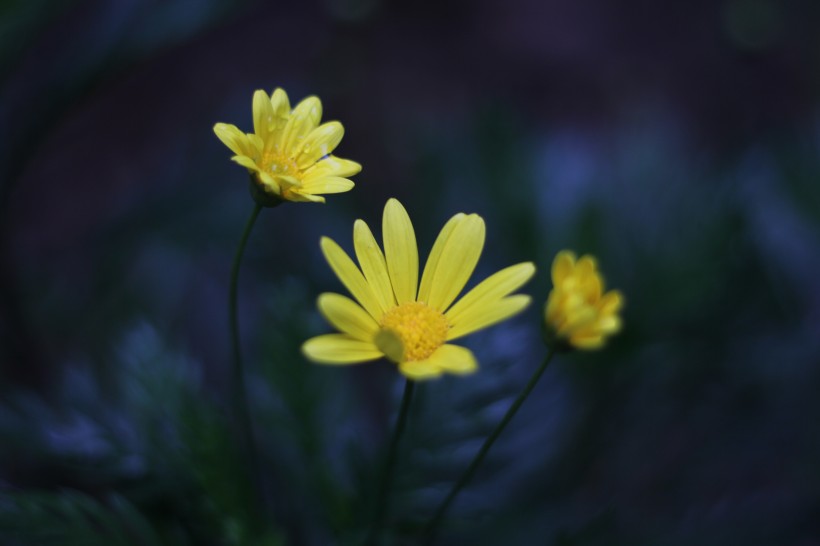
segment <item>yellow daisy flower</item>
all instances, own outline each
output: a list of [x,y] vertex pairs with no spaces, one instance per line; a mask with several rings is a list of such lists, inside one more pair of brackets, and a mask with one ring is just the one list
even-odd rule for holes
[[577,260],[575,254],[566,250],[558,253],[552,264],[552,280],[555,288],[550,292],[545,308],[545,319],[550,337],[557,341],[578,349],[590,350],[602,347],[607,337],[612,336],[620,330],[622,323],[618,314],[623,305],[623,296],[619,291],[614,290],[604,293],[604,281],[597,269],[597,263],[593,256],[586,255]]
[[257,90],[253,97],[253,114],[254,132],[245,134],[232,124],[218,123],[214,126],[215,135],[235,154],[231,159],[251,172],[253,183],[251,187],[254,198],[262,205],[273,206],[283,201],[324,202],[323,194],[346,192],[353,188],[354,183],[347,178],[361,171],[361,164],[331,155],[342,139],[344,132],[343,125],[336,120],[319,125],[322,114],[322,102],[315,96],[305,98],[292,111],[286,92],[278,87],[270,97],[263,90]]
[[339,294],[325,293],[318,298],[319,311],[342,333],[320,335],[305,342],[302,349],[307,358],[321,364],[352,364],[385,357],[397,363],[402,375],[415,380],[437,377],[443,373],[468,374],[477,370],[476,358],[467,348],[446,343],[511,317],[524,309],[531,302],[528,295],[509,295],[530,279],[536,270],[532,263],[521,263],[497,272],[476,286],[454,304],[477,264],[485,240],[485,223],[477,214],[456,214],[445,224],[430,253],[419,284],[419,257],[414,230],[406,210],[396,199],[389,199],[385,207],[383,218],[383,253],[366,223],[358,219],[354,225],[354,248],[360,267],[333,241],[325,236],[321,241],[321,250],[334,272],[357,301]]

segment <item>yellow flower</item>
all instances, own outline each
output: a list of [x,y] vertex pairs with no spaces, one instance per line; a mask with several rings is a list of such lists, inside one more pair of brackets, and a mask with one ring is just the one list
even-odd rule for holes
[[358,219],[354,225],[354,248],[361,268],[331,239],[322,237],[321,248],[332,269],[357,301],[338,294],[326,293],[317,298],[321,314],[342,333],[321,335],[305,342],[302,349],[307,358],[322,364],[352,364],[385,357],[397,363],[402,374],[413,380],[437,377],[444,373],[467,374],[477,370],[477,362],[471,351],[448,342],[511,317],[524,309],[531,302],[528,295],[509,295],[529,280],[536,270],[532,263],[521,263],[497,272],[473,288],[453,305],[476,266],[484,244],[485,228],[483,219],[475,214],[457,214],[446,223],[432,248],[419,283],[419,258],[414,230],[407,212],[397,200],[389,199],[385,207],[382,226],[384,249],[383,253],[366,223]]
[[322,114],[321,100],[314,96],[305,98],[292,111],[286,92],[278,87],[269,98],[263,90],[257,90],[253,97],[253,114],[254,132],[245,134],[232,124],[218,123],[214,126],[215,135],[235,154],[231,160],[248,169],[254,182],[251,186],[254,197],[261,205],[272,206],[282,201],[325,202],[321,194],[341,193],[352,189],[355,184],[347,178],[360,172],[361,167],[358,163],[330,155],[343,138],[344,129],[341,123],[333,121],[319,125]]
[[556,341],[578,349],[593,350],[603,346],[607,337],[616,334],[621,328],[621,320],[618,314],[623,304],[623,296],[619,291],[614,290],[604,293],[604,281],[597,269],[597,263],[592,256],[586,255],[577,260],[575,254],[566,250],[558,253],[552,264],[552,280],[555,288],[550,292],[545,308],[545,319],[549,334]]

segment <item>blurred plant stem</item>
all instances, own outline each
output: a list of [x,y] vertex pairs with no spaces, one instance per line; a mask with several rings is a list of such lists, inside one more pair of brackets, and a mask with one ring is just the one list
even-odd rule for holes
[[248,239],[262,206],[255,202],[253,210],[247,222],[238,245],[232,268],[229,292],[229,299],[230,331],[233,350],[233,391],[232,401],[235,418],[239,423],[240,430],[246,453],[250,463],[250,481],[259,494],[260,500],[264,500],[264,495],[260,492],[259,477],[259,465],[255,439],[253,431],[244,376],[244,370],[242,361],[238,319],[237,302],[238,280],[242,256]]
[[439,507],[425,529],[422,544],[429,544],[433,542],[437,528],[452,502],[464,486],[468,483],[479,466],[498,437],[517,412],[536,384],[556,353],[556,345],[552,345],[540,366],[532,376],[525,387],[508,410],[501,421],[486,440],[466,470],[455,484],[448,495]]
[[377,544],[383,523],[387,512],[390,486],[398,450],[398,445],[406,425],[410,405],[414,388],[413,380],[406,379],[402,400],[393,435],[389,446],[379,489],[372,528],[367,544],[372,545]]

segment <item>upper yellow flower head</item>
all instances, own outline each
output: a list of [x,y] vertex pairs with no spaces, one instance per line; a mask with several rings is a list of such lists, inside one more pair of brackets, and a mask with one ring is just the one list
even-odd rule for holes
[[623,304],[623,295],[618,291],[614,290],[604,293],[604,281],[597,269],[597,263],[592,256],[586,255],[577,260],[575,254],[567,250],[557,253],[552,266],[552,280],[555,288],[550,292],[545,308],[545,321],[550,336],[556,341],[575,348],[588,350],[597,349],[603,346],[607,337],[616,334],[621,329],[621,320],[618,314]]
[[253,114],[254,132],[245,134],[232,124],[218,123],[213,128],[217,136],[235,155],[232,160],[248,169],[253,178],[252,191],[255,199],[262,205],[272,206],[283,201],[300,201],[325,202],[321,194],[341,193],[351,189],[355,184],[347,178],[361,171],[361,164],[330,155],[340,142],[344,133],[343,125],[336,120],[319,125],[322,114],[321,100],[314,96],[305,98],[292,111],[286,92],[278,87],[270,97],[263,90],[256,90],[253,99]]
[[525,308],[531,302],[528,295],[509,295],[529,280],[536,270],[532,263],[517,264],[494,274],[473,288],[453,305],[476,266],[484,244],[485,228],[483,219],[475,214],[457,214],[448,221],[440,233],[430,253],[419,284],[419,257],[413,226],[405,209],[396,199],[389,199],[385,207],[383,218],[383,253],[366,223],[358,219],[354,225],[354,248],[360,267],[331,239],[322,237],[321,248],[332,269],[357,301],[338,294],[324,293],[318,299],[318,307],[327,320],[342,333],[317,336],[304,343],[302,351],[310,360],[326,364],[349,364],[377,359],[384,356],[398,364],[400,372],[414,380],[437,377],[443,373],[466,374],[477,370],[477,362],[471,351],[448,342],[511,317]]

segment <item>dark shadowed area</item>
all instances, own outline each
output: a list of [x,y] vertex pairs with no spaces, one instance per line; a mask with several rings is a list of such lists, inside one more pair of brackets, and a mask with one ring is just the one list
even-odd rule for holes
[[[697,0],[674,4],[636,0],[387,2],[383,0],[313,0],[305,2],[194,0],[0,1],[0,542],[12,546],[77,544],[175,546],[363,544],[370,530],[380,472],[405,381],[387,360],[348,367],[317,366],[304,359],[299,348],[308,337],[332,331],[314,305],[320,292],[345,292],[318,249],[324,234],[351,252],[353,221],[364,218],[380,240],[382,208],[389,197],[399,198],[413,219],[423,260],[445,221],[457,212],[478,212],[487,222],[487,241],[471,285],[510,264],[533,260],[539,272],[521,291],[534,297],[525,313],[463,341],[481,362],[477,374],[419,383],[400,449],[382,544],[413,545],[435,509],[547,353],[540,333],[552,257],[563,248],[596,255],[608,285],[625,293],[624,329],[604,350],[559,356],[444,519],[436,545],[675,546],[695,545],[820,546],[820,57],[820,4],[814,0]],[[217,121],[252,131],[251,100],[255,89],[285,88],[294,104],[309,94],[321,97],[325,120],[341,120],[346,132],[337,154],[363,164],[354,191],[328,196],[326,204],[289,203],[263,211],[249,240],[239,284],[240,326],[261,469],[253,474],[230,416],[231,349],[228,328],[228,283],[236,245],[252,206],[246,174],[211,130]]]

